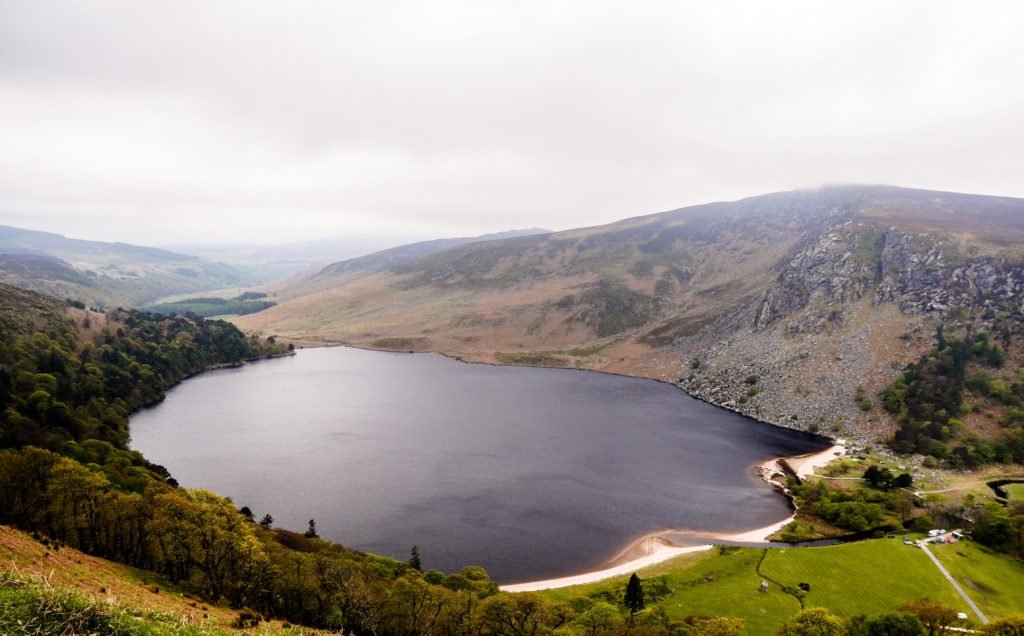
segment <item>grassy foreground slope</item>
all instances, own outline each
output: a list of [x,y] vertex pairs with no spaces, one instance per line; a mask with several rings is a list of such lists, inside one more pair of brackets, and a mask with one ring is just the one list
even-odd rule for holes
[[1011,484],[1007,484],[1004,488],[1012,500],[1024,500],[1024,483],[1015,483]]
[[[26,533],[0,525],[0,632],[6,635],[64,633],[171,634],[185,636],[236,634],[241,633],[231,627],[237,623],[239,612],[220,605],[207,603],[157,574],[88,555],[72,548],[41,543]],[[286,630],[280,621],[261,623],[259,633],[296,634],[313,632]]]
[[931,550],[974,601],[986,612],[996,617],[1015,612],[1021,612],[1024,607],[1024,562],[1006,556],[970,541],[946,545],[934,545]]
[[[810,583],[811,589],[804,600],[808,607],[825,607],[840,616],[877,613],[896,610],[901,603],[927,597],[951,607],[960,608],[964,603],[921,549],[905,545],[899,539],[880,539],[828,547],[769,550],[761,570],[774,579],[794,588],[801,582]],[[970,611],[965,607],[960,611]]]

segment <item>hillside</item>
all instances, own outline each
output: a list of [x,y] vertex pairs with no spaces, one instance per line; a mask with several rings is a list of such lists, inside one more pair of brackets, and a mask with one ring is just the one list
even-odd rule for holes
[[217,604],[206,602],[157,574],[86,554],[78,550],[49,541],[41,542],[24,532],[0,525],[0,577],[4,577],[2,570],[28,579],[35,578],[46,581],[47,588],[72,591],[94,601],[108,602],[117,607],[131,607],[137,612],[159,613],[166,617],[162,622],[228,628],[238,619],[239,612]]
[[696,396],[778,424],[870,438],[890,434],[895,422],[879,409],[862,410],[860,397],[877,395],[903,367],[933,346],[932,335],[940,322],[968,318],[982,328],[999,310],[1019,325],[1024,277],[1024,200],[877,186],[834,186],[703,205],[624,220],[610,225],[461,246],[355,280],[338,279],[336,286],[300,280],[288,293],[291,299],[261,313],[237,319],[238,325],[310,344],[340,342],[378,348],[440,351],[469,360],[588,368],[675,381]]
[[258,245],[179,244],[166,246],[171,250],[230,265],[252,277],[255,284],[267,284],[297,275],[302,279],[318,275],[325,265],[344,263],[344,271],[367,270],[381,264],[376,271],[439,251],[469,242],[498,239],[525,234],[546,232],[546,230],[530,229],[510,231],[476,237],[437,239],[391,247],[399,242],[400,237],[387,237],[383,235],[358,235],[331,237],[294,243]]
[[62,298],[71,298],[92,307],[140,306],[166,295],[248,285],[253,281],[232,267],[161,249],[126,244],[72,239],[61,235],[0,225],[0,282]]
[[331,263],[325,266],[301,272],[287,279],[266,285],[262,289],[272,293],[274,297],[292,298],[335,287],[398,267],[410,264],[428,256],[464,245],[542,234],[551,234],[548,230],[532,228],[520,230],[513,230],[471,237],[444,238],[401,245],[362,256]]

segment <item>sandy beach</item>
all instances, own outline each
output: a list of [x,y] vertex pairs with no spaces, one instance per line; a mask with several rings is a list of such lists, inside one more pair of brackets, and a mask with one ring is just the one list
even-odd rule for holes
[[[509,592],[530,592],[595,582],[631,573],[639,569],[674,558],[679,555],[711,549],[713,544],[681,546],[672,543],[662,536],[665,532],[648,535],[633,544],[610,561],[609,567],[573,576],[501,586],[501,590]],[[829,463],[845,452],[844,445],[834,445],[829,448],[818,452],[793,457],[773,459],[758,465],[758,471],[764,481],[771,482],[776,475],[786,475],[779,461],[783,459],[796,475],[802,478],[812,474],[814,470]],[[705,534],[701,536],[727,541],[756,543],[763,541],[794,519],[792,515],[774,524],[740,533],[725,533]]]
[[[837,444],[819,452],[788,458],[786,458],[787,462],[797,475],[802,478],[813,473],[816,468],[823,467],[835,459],[845,453],[845,446]],[[772,463],[778,463],[778,460]]]
[[692,546],[675,546],[658,535],[650,535],[629,547],[626,553],[632,553],[639,548],[648,554],[603,569],[578,575],[546,580],[501,586],[501,591],[514,592],[526,592],[565,587],[598,581],[631,573],[638,569],[662,562],[683,554],[711,549],[711,544]]
[[[815,469],[826,465],[845,453],[845,446],[837,444],[818,452],[792,457],[774,459],[759,465],[758,470],[764,480],[771,483],[774,476],[785,476],[786,472],[780,463],[784,459],[792,471],[800,478],[804,478],[813,473]],[[738,533],[717,533],[708,536],[718,539],[737,542],[762,542],[789,523],[794,519],[795,515],[790,516],[774,524],[761,528]]]

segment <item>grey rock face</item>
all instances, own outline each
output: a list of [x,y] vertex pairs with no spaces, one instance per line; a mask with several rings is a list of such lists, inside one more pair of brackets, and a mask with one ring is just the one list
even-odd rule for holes
[[[945,241],[924,236],[915,236],[889,231],[886,236],[887,241],[879,265],[882,276],[876,291],[875,303],[894,302],[907,314],[942,316],[954,307],[980,309],[1011,304],[1018,310],[1022,309],[1021,297],[1024,290],[1024,266],[986,257],[967,259],[955,265],[948,255],[953,250]],[[914,244],[931,240],[932,244],[922,249]]]
[[762,294],[752,327],[761,330],[785,318],[790,320],[786,332],[792,336],[807,332],[819,332],[829,324],[845,319],[844,306],[861,299],[874,290],[874,304],[896,303],[905,314],[941,317],[954,308],[984,308],[1011,303],[1019,310],[1024,310],[1024,266],[984,257],[962,260],[947,240],[924,234],[910,234],[894,228],[885,229],[878,237],[864,231],[864,226],[848,222],[824,233],[804,247],[782,268],[777,286]]
[[860,257],[856,233],[851,231],[852,223],[848,222],[823,233],[800,251],[783,269],[779,276],[779,284],[763,294],[755,316],[754,329],[763,329],[780,320],[802,310],[810,310],[805,319],[789,325],[787,331],[792,335],[807,331],[819,331],[829,323],[842,319],[841,306],[858,300],[864,296],[874,283],[874,266]]
[[[1024,314],[1024,264],[990,256],[964,256],[948,235],[909,231],[846,219],[808,237],[778,267],[777,282],[753,303],[715,321],[698,334],[675,343],[687,362],[696,359],[702,364],[692,369],[683,364],[678,384],[691,395],[774,424],[846,436],[866,442],[887,438],[890,425],[876,395],[915,355],[912,347],[927,347],[934,328],[956,311],[966,309],[976,318],[988,308]],[[857,394],[873,401],[866,412],[858,405]]]

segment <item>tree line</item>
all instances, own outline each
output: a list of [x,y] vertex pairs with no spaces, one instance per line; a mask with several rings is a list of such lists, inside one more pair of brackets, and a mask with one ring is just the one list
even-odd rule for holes
[[[922,532],[941,526],[966,528],[975,540],[998,551],[1024,557],[1024,502],[1011,500],[1005,506],[993,501],[977,502],[971,497],[962,503],[935,504],[916,496],[908,490],[914,481],[908,473],[894,475],[887,469],[872,465],[863,472],[865,488],[830,488],[826,480],[817,479],[800,481],[792,478],[788,481],[788,487],[803,509],[837,527],[855,532],[871,530],[886,531],[900,528]],[[914,511],[920,508],[928,508],[924,515]]]
[[264,300],[268,294],[260,292],[245,292],[233,298],[209,297],[201,297],[189,298],[173,302],[156,304],[149,307],[150,311],[166,314],[190,314],[204,318],[212,316],[233,314],[244,315],[258,312],[276,305],[274,301]]

